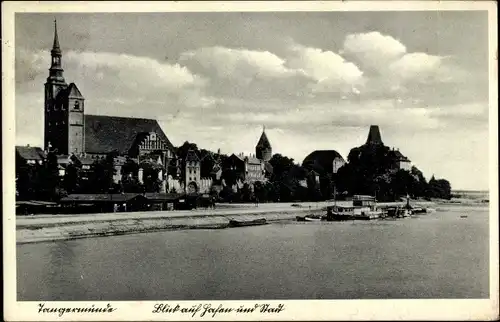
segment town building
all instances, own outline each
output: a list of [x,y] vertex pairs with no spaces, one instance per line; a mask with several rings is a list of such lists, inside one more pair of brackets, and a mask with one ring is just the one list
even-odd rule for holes
[[265,127],[264,127],[260,138],[257,144],[255,149],[256,151],[256,158],[265,162],[269,162],[272,157],[272,148],[270,143],[265,132]]
[[371,125],[370,127],[368,136],[365,145],[378,146],[384,146],[384,144],[381,138],[380,130],[378,125]]
[[236,175],[237,180],[241,181],[245,183],[254,183],[258,181],[263,182],[267,180],[266,175],[265,163],[253,155],[246,156],[242,153],[238,154],[234,154],[230,155],[226,161],[225,168],[234,172]]
[[313,170],[321,176],[324,176],[336,174],[341,167],[346,163],[342,156],[338,152],[334,150],[316,150],[309,154],[304,160],[302,164],[304,168],[309,170]]
[[29,146],[16,146],[15,148],[16,158],[16,162],[22,160],[28,164],[34,165],[37,164],[42,164],[46,158],[46,154],[45,153],[41,148],[37,147],[32,147],[28,145]]
[[233,172],[236,180],[245,183],[253,184],[258,181],[263,182],[267,181],[269,176],[273,170],[272,166],[269,162],[272,156],[272,148],[264,129],[258,142],[255,149],[257,154],[244,155],[243,153],[229,155],[223,167],[226,171],[228,170]]
[[[389,152],[389,156],[392,160],[392,170],[403,170],[410,171],[412,166],[411,161],[398,150],[400,149],[391,148]],[[378,125],[371,125],[369,131],[369,132],[365,146],[373,147],[385,146],[381,138],[380,130]]]
[[392,149],[391,152],[394,162],[394,168],[398,170],[403,170],[410,171],[412,167],[411,161],[398,150],[400,149]]

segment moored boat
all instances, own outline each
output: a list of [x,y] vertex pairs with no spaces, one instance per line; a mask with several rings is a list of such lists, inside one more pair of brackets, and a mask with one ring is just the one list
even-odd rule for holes
[[348,207],[338,206],[334,205],[336,206],[327,207],[327,211],[326,218],[324,218],[328,221],[341,221],[352,220],[354,219],[353,214],[354,216],[354,207]]
[[312,214],[304,216],[296,216],[296,220],[299,221],[303,222],[304,221],[319,221],[324,220],[325,217],[323,216]]
[[427,213],[427,209],[426,208],[418,207],[414,207],[411,209],[412,213],[413,214],[425,214]]
[[262,219],[258,219],[246,221],[232,220],[234,219],[229,220],[229,227],[241,227],[252,226],[263,225],[267,224],[267,222],[265,218],[260,218]]
[[310,217],[306,216],[305,219],[305,221],[320,221],[323,219],[320,217]]

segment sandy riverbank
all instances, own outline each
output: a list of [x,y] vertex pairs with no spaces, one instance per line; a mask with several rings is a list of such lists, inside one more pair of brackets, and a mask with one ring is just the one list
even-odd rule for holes
[[269,222],[292,220],[299,214],[321,213],[325,211],[319,208],[313,209],[306,208],[284,211],[280,210],[274,211],[241,211],[242,209],[212,213],[208,212],[191,214],[171,212],[158,212],[147,215],[143,213],[121,213],[117,216],[113,217],[118,214],[110,214],[88,215],[87,219],[80,216],[68,216],[57,218],[52,217],[38,218],[18,218],[16,226],[16,239],[18,244],[70,239],[140,233],[164,230],[189,229],[214,229],[227,228],[231,219],[240,220],[249,220],[264,218]]
[[[256,205],[246,204],[219,205],[216,209],[202,209],[187,211],[168,211],[146,212],[113,213],[62,215],[17,216],[16,221],[16,240],[18,244],[32,243],[48,241],[139,233],[164,230],[187,229],[208,229],[227,228],[230,219],[243,220],[250,220],[264,218],[269,222],[288,220],[292,220],[298,215],[324,213],[326,207],[333,203],[325,202],[317,203],[285,204],[272,203]],[[351,202],[338,202],[338,204],[347,205]]]

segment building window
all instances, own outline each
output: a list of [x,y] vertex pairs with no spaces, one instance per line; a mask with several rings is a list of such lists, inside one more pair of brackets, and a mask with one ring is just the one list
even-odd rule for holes
[[79,110],[80,108],[80,102],[79,101],[75,101],[74,108],[74,109]]

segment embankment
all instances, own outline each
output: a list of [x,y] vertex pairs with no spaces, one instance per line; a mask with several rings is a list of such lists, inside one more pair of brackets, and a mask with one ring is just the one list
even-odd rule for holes
[[251,220],[264,218],[269,222],[291,220],[300,215],[325,212],[320,208],[311,209],[305,208],[282,210],[262,210],[244,211],[235,208],[230,211],[176,212],[166,212],[146,214],[142,213],[122,213],[118,216],[114,214],[105,214],[81,216],[53,216],[41,218],[17,218],[16,229],[16,238],[17,244],[21,244],[92,237],[108,236],[168,230],[191,229],[220,229],[228,227],[230,219],[241,220]]

